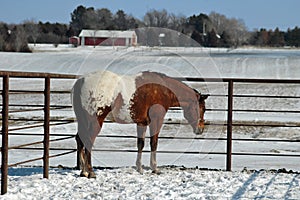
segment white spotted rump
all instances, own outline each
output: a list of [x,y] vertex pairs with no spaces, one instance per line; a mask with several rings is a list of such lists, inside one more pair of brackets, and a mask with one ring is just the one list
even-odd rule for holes
[[[98,108],[112,107],[112,111],[107,118],[114,121],[120,121],[131,123],[132,121],[130,113],[130,103],[133,96],[136,90],[136,85],[135,80],[138,75],[131,76],[127,75],[119,75],[109,71],[98,71],[89,74],[83,77],[84,81],[81,90],[81,100],[83,108],[91,115],[97,114],[98,116],[102,114],[102,110]],[[123,102],[122,106],[119,110],[113,107],[113,103],[119,95],[121,95]]]

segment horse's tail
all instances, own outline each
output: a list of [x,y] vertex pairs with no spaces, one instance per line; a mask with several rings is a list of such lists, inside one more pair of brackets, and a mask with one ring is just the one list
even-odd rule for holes
[[73,108],[74,111],[77,119],[78,125],[78,133],[79,135],[81,131],[86,131],[88,128],[88,121],[85,115],[86,112],[82,105],[81,96],[82,87],[84,83],[84,78],[81,78],[77,80],[74,85],[71,92],[71,100]]
[[77,120],[78,127],[77,138],[81,140],[85,148],[89,151],[91,151],[94,141],[95,137],[94,136],[98,134],[99,130],[94,127],[98,125],[98,124],[96,116],[90,115],[83,106],[81,97],[82,95],[82,89],[84,85],[84,78],[81,78],[77,80],[72,89],[72,93],[71,96],[73,109],[75,113]]

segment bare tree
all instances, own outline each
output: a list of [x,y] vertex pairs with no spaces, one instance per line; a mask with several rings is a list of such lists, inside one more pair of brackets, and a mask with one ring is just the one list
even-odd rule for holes
[[164,9],[160,11],[154,9],[154,10],[149,11],[145,14],[144,19],[144,23],[149,27],[158,27],[167,28],[169,23],[169,16],[166,10]]
[[23,22],[25,30],[27,37],[30,41],[31,38],[34,43],[34,46],[36,46],[36,42],[38,38],[40,35],[40,31],[38,25],[38,23],[33,19],[29,20],[26,20]]
[[230,43],[236,46],[237,46],[241,45],[245,43],[249,40],[250,36],[246,26],[243,20],[234,18],[228,19],[225,15],[219,14],[215,12],[210,12],[209,17],[212,23],[212,25],[214,29],[218,35],[222,35],[225,31],[231,39]]
[[217,34],[221,34],[225,31],[227,32],[230,27],[228,27],[228,20],[225,15],[220,14],[215,12],[211,12],[209,15],[209,17],[212,23],[212,25],[214,29],[217,33]]
[[10,43],[12,49],[11,49],[12,51],[21,52],[30,52],[30,51],[29,47],[28,49],[27,36],[24,29],[22,25],[16,25],[12,30],[11,35],[13,35],[11,40]]
[[169,14],[169,21],[168,28],[173,29],[171,30],[181,31],[181,30],[186,22],[186,17],[182,15],[175,15],[174,13],[170,13],[172,14]]
[[233,27],[229,30],[228,31],[230,35],[231,35],[233,39],[233,43],[235,47],[242,45],[247,42],[250,37],[249,33],[245,24],[243,20],[239,19],[238,20],[233,18],[229,20],[229,27]]

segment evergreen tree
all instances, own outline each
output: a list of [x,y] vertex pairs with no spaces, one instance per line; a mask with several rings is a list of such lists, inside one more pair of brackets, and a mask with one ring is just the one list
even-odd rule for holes
[[285,35],[286,44],[293,47],[300,47],[300,28],[296,26],[293,30],[288,29],[287,33]]
[[204,33],[204,34],[210,31],[212,26],[211,27],[211,22],[208,16],[202,13],[198,15],[199,16],[194,15],[188,18],[187,23],[188,26],[192,27],[192,28],[200,33]]
[[219,39],[215,30],[213,28],[209,33],[208,31],[207,38],[207,46],[210,47],[217,47],[218,45],[218,41]]
[[269,32],[265,29],[260,29],[259,33],[258,31],[257,33],[257,37],[255,38],[257,38],[255,44],[261,46],[267,46],[269,43]]
[[81,5],[80,4],[71,14],[71,19],[70,26],[76,35],[78,35],[82,29],[86,28],[86,19],[87,8]]
[[221,33],[220,46],[228,48],[232,46],[233,44],[231,43],[231,39],[229,33],[228,35],[226,31],[223,31],[222,35]]
[[270,46],[276,47],[280,47],[285,45],[284,34],[284,32],[281,32],[278,27],[277,29],[276,27],[275,31],[270,33]]
[[96,10],[97,16],[97,25],[92,29],[113,30],[115,29],[113,21],[113,16],[112,12],[109,9],[105,8],[101,8],[103,9],[98,9]]
[[113,19],[113,21],[114,25],[117,30],[127,30],[128,28],[128,23],[127,21],[125,12],[122,10],[118,10],[115,15]]
[[194,30],[191,35],[191,38],[201,45],[203,46],[204,40],[203,42],[203,37],[200,35],[198,31]]

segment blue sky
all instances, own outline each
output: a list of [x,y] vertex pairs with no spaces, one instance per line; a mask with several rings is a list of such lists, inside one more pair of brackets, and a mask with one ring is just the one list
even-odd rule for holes
[[288,27],[293,28],[296,26],[300,26],[300,0],[80,0],[46,0],[1,0],[0,7],[0,21],[8,23],[20,23],[27,19],[33,19],[44,22],[48,21],[50,22],[69,23],[70,19],[70,13],[79,5],[83,5],[87,7],[102,8],[108,8],[114,13],[121,8],[126,13],[141,19],[148,10],[155,9],[165,9],[169,12],[177,14],[182,14],[186,16],[202,13],[208,14],[212,11],[231,17],[243,19],[247,27],[251,30],[255,28],[262,28],[273,29],[277,27],[285,31]]

